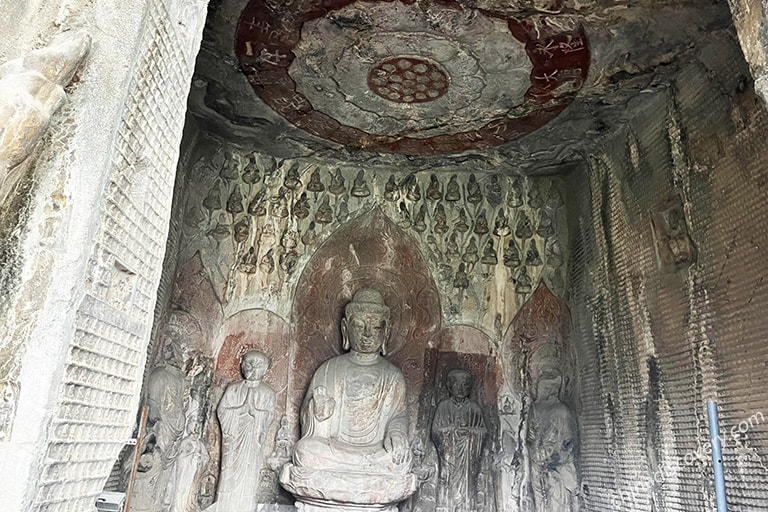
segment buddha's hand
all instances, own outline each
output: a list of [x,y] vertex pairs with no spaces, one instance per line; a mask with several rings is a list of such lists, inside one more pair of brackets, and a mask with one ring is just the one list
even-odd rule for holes
[[314,406],[314,416],[320,421],[326,420],[332,416],[335,408],[335,401],[332,397],[328,396],[324,394],[316,394],[313,396]]
[[398,465],[404,463],[409,449],[407,438],[402,432],[396,431],[392,431],[387,433],[384,439],[384,449],[391,454],[393,462]]

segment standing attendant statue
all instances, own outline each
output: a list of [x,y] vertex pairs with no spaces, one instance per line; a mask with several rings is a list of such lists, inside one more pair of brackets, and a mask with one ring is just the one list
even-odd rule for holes
[[[162,348],[163,363],[154,368],[150,374],[147,387],[147,404],[149,408],[147,426],[147,433],[154,436],[153,459],[159,457],[160,461],[159,467],[151,469],[155,483],[147,489],[151,494],[146,499],[156,502],[154,510],[166,510],[170,507],[173,493],[173,485],[174,467],[179,455],[180,442],[184,434],[185,420],[184,406],[185,376],[181,369],[183,362],[180,342],[168,338]],[[138,497],[138,490],[133,494]]]
[[364,289],[357,292],[345,309],[345,315],[341,322],[343,348],[349,352],[326,361],[315,373],[305,396],[301,412],[302,437],[295,446],[292,463],[284,465],[280,478],[281,484],[297,497],[297,505],[303,512],[359,510],[396,511],[398,503],[415,492],[416,479],[411,470],[411,454],[407,435],[406,384],[402,372],[383,357],[390,334],[390,316],[381,294],[374,290]]
[[562,379],[560,372],[553,368],[547,368],[539,376],[536,383],[536,396],[532,408],[528,434],[528,441],[531,460],[531,478],[535,512],[548,512],[554,510],[565,512],[576,512],[578,508],[578,492],[579,486],[575,463],[578,439],[576,418],[573,410],[559,399],[559,395]]
[[487,435],[487,431],[481,407],[469,398],[472,387],[472,375],[463,369],[453,369],[447,373],[446,382],[450,397],[439,403],[432,423],[431,434],[439,456],[439,474],[436,504],[436,512],[473,512],[477,510],[477,477],[481,468],[483,444]]
[[241,361],[241,369],[244,380],[229,385],[224,393],[217,409],[217,413],[222,433],[222,458],[217,501],[212,508],[219,512],[252,512],[256,511],[260,475],[264,460],[263,448],[265,439],[273,418],[276,400],[274,391],[261,381],[269,366],[269,358],[261,352],[252,350],[243,355]]

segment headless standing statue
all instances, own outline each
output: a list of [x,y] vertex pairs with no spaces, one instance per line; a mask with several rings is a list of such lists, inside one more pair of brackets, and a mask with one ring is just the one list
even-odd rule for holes
[[283,486],[297,497],[297,507],[305,512],[331,509],[347,511],[370,510],[396,511],[396,503],[410,496],[415,491],[415,477],[411,472],[411,456],[407,437],[406,386],[402,372],[382,357],[390,334],[389,311],[380,293],[374,290],[364,289],[357,292],[346,308],[341,324],[343,347],[351,351],[326,361],[315,373],[305,397],[301,413],[302,437],[295,446],[292,462],[284,466],[280,479]]

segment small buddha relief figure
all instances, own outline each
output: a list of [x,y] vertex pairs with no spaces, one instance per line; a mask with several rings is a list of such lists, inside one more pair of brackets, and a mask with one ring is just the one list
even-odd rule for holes
[[697,249],[690,236],[682,202],[679,197],[675,197],[651,212],[651,222],[656,242],[656,251],[662,268],[666,271],[678,270],[692,264],[697,258]]
[[430,183],[426,191],[426,197],[429,199],[434,201],[442,199],[442,192],[440,183],[438,179],[435,174],[431,174],[430,179]]
[[256,162],[255,158],[251,156],[246,164],[243,169],[241,176],[242,181],[247,184],[251,185],[257,183],[261,179],[261,175]]
[[434,223],[433,231],[438,234],[445,234],[448,230],[447,219],[445,210],[442,204],[438,203],[435,209],[433,217]]
[[290,214],[288,207],[288,201],[286,191],[281,187],[276,198],[273,201],[273,216],[280,218],[287,218]]
[[402,180],[399,186],[400,190],[404,192],[407,200],[414,202],[421,200],[421,191],[415,174],[411,173]]
[[504,251],[503,260],[503,264],[508,267],[513,269],[518,267],[521,263],[520,254],[516,244],[514,240],[509,240],[507,247]]
[[315,169],[310,176],[310,180],[307,186],[306,190],[312,192],[316,193],[323,192],[325,188],[321,178],[319,169]]
[[234,241],[238,244],[248,239],[250,232],[250,223],[245,219],[241,219],[233,226],[233,235]]
[[454,231],[450,236],[446,245],[446,256],[449,261],[460,256],[460,253],[458,243],[458,236]]
[[512,208],[517,208],[523,205],[522,192],[522,185],[518,177],[515,177],[510,181],[507,199],[507,205]]
[[242,380],[229,385],[223,395],[217,409],[222,436],[221,469],[217,499],[212,508],[208,509],[218,512],[254,512],[257,504],[257,493],[264,456],[263,450],[265,438],[274,417],[275,405],[275,391],[261,381],[269,368],[269,358],[261,352],[252,350],[243,355],[241,361]]
[[538,188],[532,185],[528,192],[528,206],[532,208],[538,208],[543,206],[544,202],[540,192]]
[[235,186],[229,196],[226,205],[226,211],[233,215],[243,212],[244,210],[242,203],[242,197],[239,186]]
[[454,227],[457,232],[464,233],[469,230],[469,225],[468,225],[466,213],[464,208],[461,208],[458,213],[458,216],[456,221]]
[[353,186],[351,191],[351,195],[355,197],[367,197],[371,195],[370,190],[365,180],[364,171],[360,170],[357,175],[353,183]]
[[290,460],[293,447],[292,428],[289,418],[287,416],[283,416],[280,422],[280,426],[275,436],[275,448],[273,457],[283,460]]
[[328,224],[332,222],[334,217],[334,212],[329,202],[329,196],[326,195],[317,210],[314,217],[315,222],[321,224]]
[[488,240],[481,259],[481,263],[492,266],[498,264],[498,259],[494,245],[493,241],[490,237]]
[[341,169],[337,168],[334,173],[331,177],[331,182],[328,189],[330,193],[338,196],[346,193],[345,179],[341,171]]
[[473,232],[479,235],[485,234],[489,232],[488,222],[487,221],[485,209],[481,209],[477,216],[474,227]]
[[466,270],[465,263],[460,263],[459,267],[454,277],[453,284],[455,288],[461,289],[465,289],[469,288],[469,279]]
[[546,238],[551,237],[554,233],[554,229],[552,219],[546,210],[542,209],[539,213],[539,220],[536,232],[540,237]]
[[244,273],[248,274],[252,274],[256,273],[257,269],[257,258],[255,252],[255,247],[251,246],[246,253],[242,257],[238,266],[238,270]]
[[276,241],[275,227],[271,224],[267,224],[263,226],[259,235],[259,243],[260,247],[273,247]]
[[418,212],[413,221],[412,227],[416,231],[420,233],[426,231],[426,220],[425,222],[426,214],[426,204],[422,204]]
[[396,201],[399,197],[399,192],[397,184],[394,175],[390,175],[389,179],[385,185],[384,198],[388,201]]
[[286,189],[293,190],[298,190],[302,185],[300,177],[298,170],[298,164],[294,164],[289,167],[284,180],[284,185]]
[[533,236],[533,233],[531,225],[531,220],[525,212],[520,212],[517,223],[515,233],[516,237],[522,240],[530,238]]
[[12,428],[18,399],[19,387],[17,383],[8,380],[0,381],[0,442],[7,441],[11,438]]
[[275,267],[274,256],[273,257],[274,251],[271,247],[267,252],[262,258],[260,262],[259,267],[262,273],[266,274],[270,274],[274,271]]
[[475,237],[470,237],[467,247],[462,257],[462,261],[468,264],[470,267],[476,263],[479,259],[478,248],[477,243]]
[[477,512],[478,483],[477,479],[481,468],[483,446],[488,433],[482,410],[478,404],[469,398],[472,390],[472,375],[463,369],[452,369],[447,374],[446,381],[449,397],[438,404],[431,427],[431,436],[437,450],[439,459],[439,473],[436,506],[436,512]]
[[406,407],[406,383],[402,372],[383,357],[391,331],[389,310],[378,290],[364,289],[358,291],[346,307],[341,323],[342,347],[349,351],[322,364],[314,374],[304,399],[301,410],[302,436],[294,448],[292,462],[284,466],[280,477],[281,485],[297,497],[297,507],[306,512],[324,511],[363,510],[396,511],[398,502],[413,494],[416,488],[416,477],[411,471],[411,452],[408,439],[408,421]]
[[229,181],[236,180],[239,176],[237,165],[234,161],[225,161],[221,164],[221,169],[219,175],[225,180]]
[[480,186],[476,179],[474,174],[470,174],[466,189],[467,191],[467,202],[474,204],[480,203],[483,199],[482,190],[481,192]]
[[297,232],[292,228],[286,228],[281,236],[280,245],[287,250],[294,249],[298,244],[297,236]]
[[400,228],[405,229],[409,228],[412,224],[409,211],[405,202],[401,201],[399,204],[399,219],[397,224]]
[[485,198],[489,205],[494,208],[501,204],[503,191],[498,174],[491,174],[484,186],[485,194]]
[[527,267],[524,265],[522,265],[518,274],[515,280],[515,289],[516,293],[523,294],[530,293],[532,290],[532,281],[530,277],[527,272]]
[[529,266],[541,266],[542,262],[538,248],[535,240],[531,238],[526,255],[525,264]]
[[502,237],[507,236],[510,232],[509,223],[506,215],[503,209],[499,209],[494,223],[494,228],[493,232],[495,236]]
[[553,182],[547,194],[546,201],[546,206],[552,210],[555,210],[564,205],[563,200],[561,194]]
[[344,222],[348,219],[349,215],[348,201],[348,197],[344,196],[339,200],[337,210],[336,217],[339,222]]
[[[441,249],[438,245],[437,240],[434,235],[430,234],[427,237],[427,245],[429,249],[430,259],[435,263],[441,263],[443,254]],[[458,251],[458,245],[457,248]]]
[[260,166],[264,176],[264,181],[266,182],[275,175],[278,167],[278,163],[274,157],[268,155],[261,154],[259,157]]
[[253,216],[262,217],[267,214],[266,201],[266,190],[262,189],[257,193],[249,203],[247,209],[248,214]]
[[279,262],[281,267],[285,273],[289,275],[293,273],[297,266],[299,257],[297,252],[294,250],[289,250],[280,255]]
[[314,245],[317,236],[315,230],[315,224],[312,220],[303,234],[301,238],[302,243],[306,247],[311,247]]
[[450,201],[459,201],[461,198],[460,187],[457,181],[457,175],[452,175],[446,188],[445,200]]
[[310,212],[309,203],[306,192],[303,192],[299,198],[294,205],[293,210],[294,216],[302,220],[308,217]]
[[218,185],[213,185],[208,191],[206,196],[202,202],[203,207],[211,212],[216,210],[221,209],[222,205],[221,200],[221,192]]
[[561,244],[557,238],[553,237],[546,242],[545,247],[545,254],[548,265],[555,267],[559,266],[564,262]]

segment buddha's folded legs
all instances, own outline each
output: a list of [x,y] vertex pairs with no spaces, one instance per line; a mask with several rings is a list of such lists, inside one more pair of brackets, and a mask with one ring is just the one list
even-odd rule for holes
[[335,440],[308,438],[299,440],[295,448],[293,459],[296,466],[322,470],[349,472],[357,472],[369,474],[407,474],[410,468],[410,458],[400,465],[396,465],[392,460],[392,455],[384,450],[382,446],[366,446],[352,445]]

